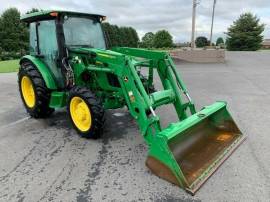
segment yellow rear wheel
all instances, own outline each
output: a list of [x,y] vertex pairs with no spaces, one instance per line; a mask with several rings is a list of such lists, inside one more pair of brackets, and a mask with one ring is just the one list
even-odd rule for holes
[[77,128],[81,131],[84,132],[88,131],[91,127],[92,123],[92,118],[90,110],[88,106],[84,100],[81,98],[76,96],[72,98],[70,102],[70,112],[72,120]]
[[26,110],[29,114],[31,117],[38,118],[44,118],[49,116],[49,115],[53,113],[54,109],[49,106],[51,94],[51,92],[47,87],[45,82],[42,76],[35,66],[30,62],[28,61],[22,61],[21,66],[19,69],[18,76],[18,82],[20,94]]
[[21,89],[23,97],[24,100],[26,104],[29,108],[33,108],[34,107],[36,102],[36,98],[34,89],[33,84],[29,77],[27,76],[23,76],[21,80]]

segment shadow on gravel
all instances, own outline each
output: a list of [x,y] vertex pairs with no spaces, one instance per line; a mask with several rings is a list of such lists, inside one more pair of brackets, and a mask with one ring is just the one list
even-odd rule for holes
[[[117,161],[120,165],[123,160],[121,157],[117,157],[117,148],[111,148],[117,143],[112,142],[123,142],[124,146],[127,137],[133,135],[139,135],[139,132],[136,124],[134,120],[126,109],[119,109],[115,110],[107,110],[105,115],[106,119],[103,136],[100,138],[99,143],[102,143],[101,149],[99,151],[98,159],[94,162],[90,168],[85,180],[84,185],[85,187],[81,189],[77,194],[77,202],[85,202],[95,200],[91,197],[93,193],[92,186],[96,184],[96,181],[101,179],[101,176],[100,176],[106,167],[106,163],[110,162],[111,160],[116,158],[116,162]],[[130,163],[128,160],[126,164]]]
[[105,141],[109,141],[113,140],[122,139],[125,135],[129,135],[128,130],[132,130],[133,129],[137,130],[137,126],[136,123],[129,113],[126,109],[120,109],[116,110],[108,110],[105,115],[106,119],[106,121],[104,127],[104,132],[102,138]]
[[[138,130],[135,120],[131,117],[128,111],[124,107],[123,109],[111,110],[107,110],[105,114],[105,117],[106,121],[105,121],[103,134],[101,138],[105,145],[108,141],[122,139],[124,135],[129,135],[127,129],[130,130],[134,129]],[[68,129],[68,130],[73,128],[71,121],[66,110],[59,110],[54,113],[48,118],[41,120],[49,127],[54,127],[57,129]],[[74,132],[75,134],[75,129]]]

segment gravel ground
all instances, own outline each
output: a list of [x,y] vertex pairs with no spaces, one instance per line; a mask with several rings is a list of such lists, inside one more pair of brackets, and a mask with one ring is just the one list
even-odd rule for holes
[[[195,196],[191,196],[181,189],[153,175],[145,165],[147,150],[142,138],[139,134],[136,124],[125,108],[106,112],[107,119],[105,132],[103,138],[98,140],[88,140],[80,138],[72,128],[65,110],[58,110],[50,119],[42,120],[36,120],[28,117],[22,105],[17,88],[16,73],[0,74],[0,186],[0,201],[81,201],[189,201],[270,201],[270,105],[270,52],[227,52],[227,62],[223,64],[194,64],[178,62],[177,67],[199,109],[203,106],[211,104],[217,100],[226,100],[232,115],[247,139],[239,148],[202,187]],[[162,115],[163,126],[175,118],[172,107],[164,107],[157,112]]]

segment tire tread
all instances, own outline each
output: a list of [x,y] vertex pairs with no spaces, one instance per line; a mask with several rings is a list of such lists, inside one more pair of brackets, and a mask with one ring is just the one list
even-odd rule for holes
[[[47,88],[45,82],[42,77],[40,73],[37,69],[31,62],[26,61],[22,63],[18,73],[18,82],[20,94],[24,104],[27,111],[30,115],[31,116],[35,118],[45,118],[49,116],[53,113],[54,109],[49,107],[49,103],[51,94],[50,90]],[[32,81],[35,91],[36,99],[36,103],[34,107],[30,108],[25,104],[21,90],[21,78],[24,76],[28,76]]]
[[[98,138],[102,135],[104,123],[105,123],[105,111],[102,105],[102,103],[100,99],[96,97],[97,96],[93,93],[87,88],[85,87],[75,86],[70,90],[70,94],[68,103],[67,108],[71,122],[72,122],[74,127],[82,137],[88,138],[92,138],[96,139]],[[90,129],[88,131],[84,132],[80,131],[75,125],[72,120],[70,113],[70,109],[69,108],[71,99],[76,96],[81,97],[86,102],[90,109],[92,118],[92,125]]]

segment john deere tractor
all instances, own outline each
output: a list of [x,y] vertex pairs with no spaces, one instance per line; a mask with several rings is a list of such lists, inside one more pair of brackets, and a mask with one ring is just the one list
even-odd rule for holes
[[[126,106],[131,115],[137,122],[141,134],[149,148],[146,164],[154,174],[183,188],[193,194],[220,165],[244,139],[244,137],[233,120],[226,107],[226,102],[220,101],[205,107],[200,111],[196,111],[194,104],[185,86],[176,69],[172,59],[167,52],[131,48],[117,47],[109,51],[106,47],[106,38],[103,32],[101,24],[105,17],[101,15],[51,10],[24,15],[21,20],[29,24],[30,34],[30,54],[21,58],[18,76],[19,90],[25,107],[30,116],[37,118],[49,117],[57,109],[66,107],[73,126],[81,136],[88,138],[98,138],[102,133],[104,122],[104,110],[122,108]],[[160,117],[155,111],[159,106],[172,104],[179,120],[162,129],[160,122]],[[153,79],[159,77],[162,84],[162,90],[154,90]],[[146,70],[142,75],[141,68]]]

